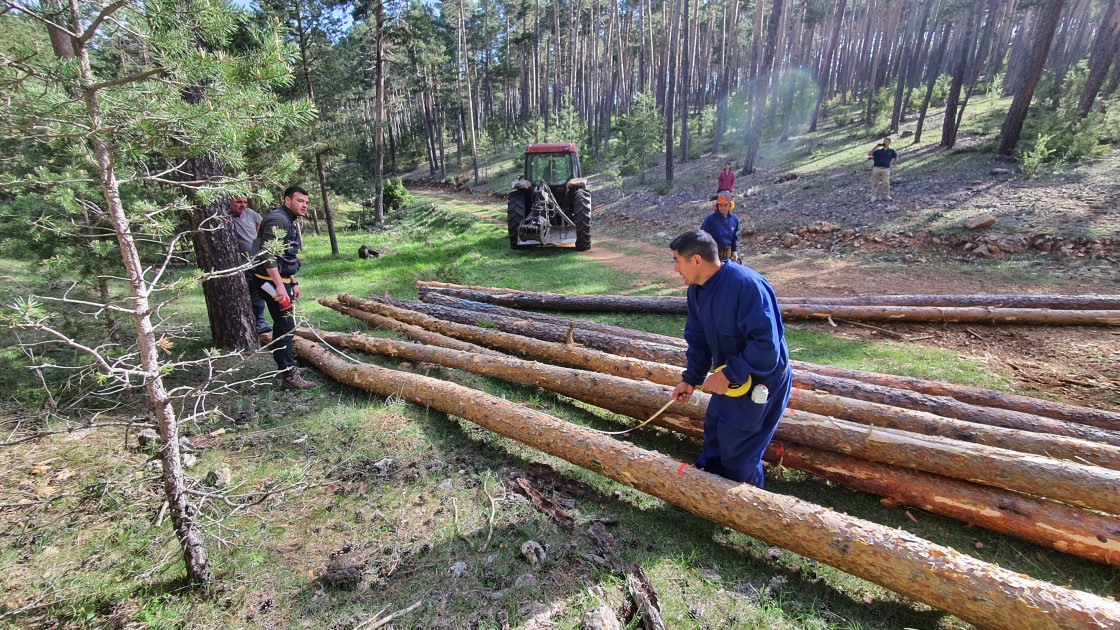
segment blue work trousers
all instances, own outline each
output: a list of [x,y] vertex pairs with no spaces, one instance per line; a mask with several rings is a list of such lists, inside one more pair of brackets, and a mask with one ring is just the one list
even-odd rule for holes
[[765,403],[756,403],[752,401],[750,392],[742,397],[731,397],[720,395],[711,396],[705,416],[703,449],[697,460],[696,467],[732,480],[747,483],[762,488],[764,481],[762,457],[776,430],[778,424],[787,406],[792,384],[792,374],[788,367],[782,376],[768,380],[769,396]]

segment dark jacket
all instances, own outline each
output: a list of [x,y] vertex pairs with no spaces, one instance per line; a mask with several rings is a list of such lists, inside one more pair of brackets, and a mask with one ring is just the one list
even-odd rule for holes
[[[290,277],[295,275],[300,267],[299,252],[302,248],[302,241],[300,232],[296,221],[297,217],[287,208],[281,207],[273,210],[266,216],[261,224],[259,241],[256,248],[256,256],[262,261],[255,271],[259,275],[267,275],[267,269],[276,268],[282,277]],[[270,242],[279,238],[277,232],[284,232],[283,240],[284,248],[281,254],[274,256],[263,249],[263,244]]]

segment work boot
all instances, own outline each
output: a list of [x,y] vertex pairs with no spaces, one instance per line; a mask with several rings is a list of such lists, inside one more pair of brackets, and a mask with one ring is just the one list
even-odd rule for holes
[[315,383],[309,381],[302,378],[301,374],[293,369],[287,372],[283,378],[281,385],[283,389],[309,390],[318,387]]

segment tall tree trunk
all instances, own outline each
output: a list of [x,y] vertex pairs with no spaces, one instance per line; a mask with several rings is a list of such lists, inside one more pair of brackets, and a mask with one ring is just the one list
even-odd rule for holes
[[680,4],[689,0],[670,0],[672,4],[671,16],[669,26],[669,42],[667,50],[667,67],[664,116],[665,120],[665,174],[666,182],[671,185],[674,178],[674,155],[673,148],[675,137],[675,107],[677,92],[677,68],[678,40],[680,32]]
[[[310,102],[315,103],[314,92],[310,69],[308,35],[304,26],[302,13],[303,9],[303,2],[297,2],[295,9],[296,31],[301,64],[301,69],[305,85],[305,92]],[[318,134],[312,126],[312,142],[315,152],[317,177],[323,172],[321,168],[321,157],[318,146]],[[329,212],[329,202],[325,179],[319,179],[319,185],[324,205],[324,211]],[[310,210],[314,230],[316,235],[321,235],[321,230],[316,209],[311,205]],[[338,251],[334,250],[333,254],[337,257]]]
[[1108,4],[1094,39],[1088,63],[1088,75],[1078,103],[1078,113],[1083,118],[1087,116],[1103,83],[1109,67],[1120,48],[1120,33],[1118,29],[1120,25],[1120,0],[1112,0]]
[[776,79],[772,74],[779,43],[780,29],[785,11],[784,0],[774,0],[772,8],[767,20],[766,39],[762,44],[763,48],[759,68],[759,72],[752,84],[752,94],[748,95],[748,118],[745,141],[746,149],[741,174],[754,173],[760,145],[768,88],[771,83],[776,84]]
[[815,132],[818,127],[818,122],[822,103],[827,95],[827,87],[831,79],[833,58],[839,39],[840,30],[843,23],[844,12],[847,5],[847,0],[838,0],[835,10],[835,15],[830,36],[817,74],[817,80],[819,92],[817,97],[809,127],[809,132]]
[[[145,278],[144,270],[121,199],[115,170],[113,149],[106,138],[111,133],[102,127],[102,115],[87,46],[75,42],[82,96],[91,130],[87,140],[94,156],[107,211],[115,233],[130,292],[130,300],[144,388],[162,440],[160,455],[163,486],[177,540],[180,546],[188,577],[193,583],[206,584],[211,583],[207,551],[195,519],[196,509],[189,501],[181,459],[177,418],[168,392],[162,380],[162,365],[159,359],[155,328],[151,319],[150,296],[154,289]],[[69,0],[71,31],[81,33],[79,0]]]
[[475,110],[475,104],[472,92],[472,82],[470,74],[469,55],[467,48],[467,42],[465,22],[463,15],[463,2],[459,2],[459,9],[460,27],[462,40],[461,57],[466,89],[466,101],[464,110],[468,123],[469,141],[474,179],[476,185],[479,180],[479,176],[476,141]]
[[925,118],[932,98],[932,94],[939,76],[943,58],[948,46],[951,29],[951,25],[947,23],[943,26],[940,39],[927,67],[928,72],[926,90],[916,123],[913,142],[916,144],[921,142]]
[[1021,89],[1016,92],[1001,129],[1001,140],[998,152],[1009,156],[1017,146],[1030,104],[1043,69],[1064,5],[1064,0],[1049,0],[1044,6],[1039,17],[1037,29],[1032,35],[1033,45],[1030,50]]
[[944,114],[940,146],[951,149],[955,144],[957,129],[956,124],[959,101],[974,43],[974,28],[978,18],[976,16],[982,6],[978,3],[973,5],[972,13],[966,20],[966,26],[963,36],[959,40],[953,58],[951,70],[951,82]]
[[[385,111],[386,98],[385,89],[385,23],[384,0],[376,0],[375,11],[375,87],[376,91],[374,117],[375,124],[374,137],[374,173],[375,187],[374,212],[376,225],[383,225],[385,216],[384,195]],[[334,242],[332,228],[332,247]]]
[[681,66],[680,87],[681,107],[680,160],[682,164],[688,162],[688,145],[689,141],[688,128],[690,72],[691,57],[690,50],[691,25],[690,21],[691,5],[691,0],[679,0],[683,6],[683,13],[681,29],[683,34],[683,42],[681,46],[683,54]]

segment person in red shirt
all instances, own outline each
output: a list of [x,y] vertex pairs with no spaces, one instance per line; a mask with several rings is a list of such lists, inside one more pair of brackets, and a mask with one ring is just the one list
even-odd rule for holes
[[732,170],[732,166],[731,162],[726,162],[722,171],[719,173],[717,181],[718,188],[717,193],[726,191],[727,192],[732,192],[733,190],[735,180],[735,176]]

